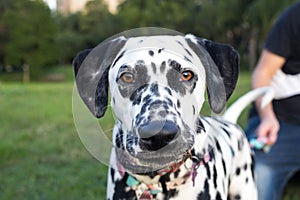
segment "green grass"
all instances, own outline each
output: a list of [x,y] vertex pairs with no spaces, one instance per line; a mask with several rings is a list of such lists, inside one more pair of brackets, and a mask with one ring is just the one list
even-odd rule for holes
[[[42,82],[26,84],[18,83],[0,83],[0,193],[0,200],[21,199],[27,200],[42,199],[49,199],[53,200],[62,199],[104,199],[105,195],[107,168],[99,162],[92,158],[86,150],[81,142],[75,129],[72,112],[72,92],[73,88],[72,75],[70,68],[62,68],[63,73],[68,77],[66,82],[54,83],[42,83]],[[242,94],[249,90],[249,74],[242,74],[239,80],[239,84],[233,96],[230,100],[232,101]],[[284,200],[293,200],[297,198],[292,196],[298,191],[299,186],[297,180],[289,188],[287,195],[291,196]],[[113,125],[112,116],[108,114],[101,122],[105,126],[104,129],[108,129]],[[246,119],[246,113],[242,113],[241,124],[245,125]],[[56,69],[53,73],[57,73]]]
[[90,156],[81,143],[75,129],[72,115],[71,102],[73,83],[52,84],[34,83],[25,85],[19,84],[0,84],[0,123],[1,121],[0,131],[0,199],[99,199],[105,195],[106,175],[106,167],[97,162]]

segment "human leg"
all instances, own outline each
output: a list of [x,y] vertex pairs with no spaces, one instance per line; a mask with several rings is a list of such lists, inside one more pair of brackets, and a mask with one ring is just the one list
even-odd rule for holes
[[[256,163],[255,168],[256,180],[258,188],[259,200],[277,200],[281,199],[282,192],[286,183],[291,175],[299,169],[300,165],[300,158],[298,154],[300,150],[300,126],[291,125],[280,121],[280,130],[278,134],[278,139],[276,143],[272,147],[269,153],[264,153],[266,152],[255,150],[255,159]],[[250,118],[246,132],[248,138],[252,138],[256,136],[255,134],[255,130],[259,123],[259,118]]]

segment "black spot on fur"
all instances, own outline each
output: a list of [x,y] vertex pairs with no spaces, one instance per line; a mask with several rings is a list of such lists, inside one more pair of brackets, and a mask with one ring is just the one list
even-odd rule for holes
[[154,74],[156,74],[156,70],[157,71],[155,63],[151,62],[152,69]]
[[142,116],[143,115],[144,115],[147,110],[148,105],[144,104],[143,105],[139,114]]
[[176,189],[172,189],[170,190],[165,193],[164,200],[169,200],[171,198],[176,198],[174,197],[178,196],[178,191]]
[[133,105],[138,105],[140,104],[143,92],[145,91],[148,86],[148,84],[142,86],[141,87],[134,91],[132,95],[130,96],[130,100],[131,100]]
[[193,115],[195,115],[195,106],[193,105],[192,107],[193,111]]
[[205,163],[204,165],[206,170],[207,178],[210,179],[211,179],[211,174],[210,169],[208,163]]
[[209,188],[208,179],[206,179],[204,185],[203,191],[201,191],[197,198],[199,200],[211,200],[211,198],[209,192]]
[[117,57],[112,65],[112,69],[118,61],[123,57],[126,51],[124,51],[126,50],[122,51],[120,55]]
[[115,179],[114,181],[115,170],[111,167],[110,169],[111,179],[114,184]]
[[166,63],[167,62],[163,61],[160,67],[160,72],[163,73],[164,73],[164,72],[166,68]]
[[238,150],[241,151],[243,146],[244,146],[244,140],[243,139],[239,139],[238,142]]
[[222,128],[222,129],[226,134],[230,139],[231,137],[231,136],[227,129],[223,127]]
[[196,86],[196,82],[198,81],[198,76],[196,75],[194,75],[193,80],[190,85],[191,85],[190,88],[189,92],[190,91],[191,94],[193,92]]
[[124,176],[121,180],[117,180],[115,183],[113,199],[128,199],[137,200],[136,195],[134,190],[128,188],[126,183],[127,177],[128,179],[128,175],[126,172]]
[[222,157],[222,164],[224,172],[225,177],[227,174],[226,165],[224,159]]
[[178,178],[180,171],[180,169],[174,172],[174,178]]
[[145,119],[141,114],[137,114],[136,119],[136,123],[137,125],[141,124],[141,122]]
[[214,187],[217,188],[217,172],[216,165],[214,165],[213,170],[213,179]]
[[119,131],[116,136],[116,140],[115,143],[117,148],[125,149],[124,148],[124,147],[123,143],[124,145],[123,140],[123,134],[124,134],[122,129],[119,129]]
[[218,151],[222,154],[221,146],[220,145],[218,141],[218,140],[215,139],[215,143]]
[[181,72],[182,68],[181,69],[181,64],[174,60],[169,59],[168,62],[168,63],[172,68],[178,72]]
[[152,94],[152,95],[156,96],[160,96],[158,88],[158,84],[152,84],[151,83],[150,90]]
[[233,157],[235,157],[235,153],[231,145],[230,147],[230,151]]
[[247,184],[249,182],[249,178],[247,177],[246,176],[245,183]]
[[153,56],[154,54],[155,53],[151,50],[148,52],[150,56]]
[[251,164],[250,168],[251,166],[251,172],[253,180],[255,180],[254,168],[255,164],[254,155],[251,155],[251,160],[252,160]]
[[192,57],[193,57],[191,53],[188,49],[184,48],[185,51]]
[[188,61],[188,62],[192,63],[192,62],[188,57],[184,56],[184,60]]
[[134,153],[133,145],[135,141],[134,141],[133,137],[129,134],[127,134],[126,139],[126,147],[127,151],[132,153],[133,151]]
[[238,194],[234,196],[234,200],[241,200],[241,196]]
[[149,93],[147,96],[143,98],[143,103],[148,104],[149,105],[151,100],[151,96]]
[[171,99],[167,97],[166,99],[167,105],[171,107],[172,105],[173,107],[173,103]]
[[196,123],[196,131],[197,133],[201,133],[203,130],[205,133],[205,129],[203,124],[200,118],[199,117]]
[[172,96],[172,91],[167,87],[163,88],[167,91],[170,96]]
[[210,158],[210,160],[215,160],[215,152],[216,151],[212,150],[209,152]]
[[160,53],[165,49],[163,48],[162,48],[158,50],[158,53]]
[[181,106],[181,104],[179,100],[177,100],[177,108],[180,108]]
[[177,40],[176,42],[182,46],[183,48],[184,46],[181,42]]
[[219,191],[218,191],[216,196],[216,200],[222,200],[221,196]]
[[170,173],[168,173],[164,175],[159,178],[159,182],[161,183],[164,195],[165,194],[166,195],[168,191],[167,189],[166,182],[170,181]]
[[240,167],[237,167],[235,174],[238,176],[239,176],[241,171]]
[[246,163],[243,168],[245,169],[243,170],[247,170],[248,166],[247,163]]

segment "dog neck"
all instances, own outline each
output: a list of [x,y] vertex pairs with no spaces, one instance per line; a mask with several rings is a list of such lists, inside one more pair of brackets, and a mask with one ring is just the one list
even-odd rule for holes
[[156,175],[146,175],[128,174],[126,182],[127,186],[136,192],[138,199],[153,199],[153,195],[160,193],[166,193],[171,190],[175,189],[183,184],[187,183],[188,181],[192,181],[193,186],[194,186],[196,175],[197,177],[197,169],[202,165],[206,165],[211,160],[209,153],[200,158],[195,155],[189,154],[191,155],[178,163],[173,164],[169,167],[165,169],[160,170],[152,174]]

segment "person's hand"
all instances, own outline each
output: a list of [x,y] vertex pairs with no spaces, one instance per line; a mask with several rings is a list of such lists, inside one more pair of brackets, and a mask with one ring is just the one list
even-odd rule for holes
[[276,117],[274,116],[268,116],[261,118],[261,122],[257,129],[257,136],[258,136],[257,140],[262,141],[268,145],[272,145],[277,141],[278,133],[280,126],[278,121]]

